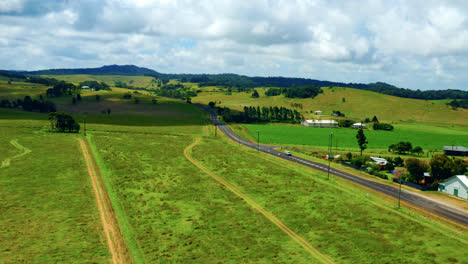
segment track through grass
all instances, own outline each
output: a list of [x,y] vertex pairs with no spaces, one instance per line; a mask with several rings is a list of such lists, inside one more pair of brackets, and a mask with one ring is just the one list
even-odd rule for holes
[[280,220],[274,215],[266,210],[259,204],[243,193],[238,189],[221,178],[205,167],[191,156],[190,152],[193,147],[199,144],[201,140],[199,137],[195,137],[195,141],[184,150],[184,155],[189,161],[209,175],[215,180],[221,184],[241,198],[251,206],[263,215],[274,224],[283,231],[287,234],[295,241],[302,246],[305,250],[322,263],[334,263],[332,259],[327,256],[322,254],[316,249],[308,242],[300,236],[287,226]]
[[2,161],[2,163],[0,166],[0,168],[3,168],[9,166],[12,159],[15,159],[23,156],[30,153],[31,151],[31,150],[19,144],[17,139],[15,139],[10,141],[10,143],[16,148],[23,151],[23,152],[10,158],[8,158]]

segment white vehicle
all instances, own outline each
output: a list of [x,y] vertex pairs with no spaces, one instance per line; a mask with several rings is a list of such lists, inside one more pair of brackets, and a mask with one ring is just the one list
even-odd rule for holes
[[291,152],[289,151],[284,151],[284,153],[288,156],[292,156]]

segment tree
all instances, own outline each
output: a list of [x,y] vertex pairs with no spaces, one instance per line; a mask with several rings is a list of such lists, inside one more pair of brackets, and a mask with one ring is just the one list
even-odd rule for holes
[[96,101],[98,101],[99,103],[100,99],[100,95],[96,95],[95,99],[96,97]]
[[156,99],[152,99],[152,103],[155,104],[157,103],[157,100]]
[[362,156],[362,152],[367,148],[366,144],[368,144],[366,137],[362,128],[360,128],[357,133],[356,138],[357,138],[357,142],[359,146],[361,152],[361,156]]
[[134,100],[135,104],[139,104],[140,100],[138,98],[134,98]]
[[379,123],[379,122],[376,116],[375,115],[372,119],[372,122],[375,123]]
[[107,114],[110,115],[111,111],[111,109],[109,108],[107,108]]
[[424,179],[424,171],[425,173],[428,167],[426,163],[418,159],[414,158],[410,158],[405,161],[405,165],[409,173],[408,178],[409,181],[414,183],[418,183],[422,180]]
[[434,182],[439,182],[453,176],[453,163],[451,159],[445,155],[441,154],[436,154],[431,160],[429,164],[430,166],[430,171],[431,175],[434,179]]
[[253,98],[259,98],[259,95],[257,91],[258,90],[254,90],[254,91],[251,96]]
[[343,104],[345,101],[346,103],[346,100],[344,96],[342,99]]
[[421,155],[425,153],[424,152],[423,149],[419,146],[414,147],[411,151],[412,155],[413,154]]
[[401,167],[403,165],[404,161],[401,157],[397,157],[394,159],[394,163],[396,167]]
[[73,97],[72,100],[72,104],[74,104],[75,105],[77,101],[75,97]]
[[467,173],[468,161],[463,161],[465,160],[459,159],[458,158],[453,160],[453,174],[456,175],[463,175],[466,171]]
[[70,114],[62,112],[50,112],[48,118],[51,123],[51,128],[57,130],[61,132],[65,132],[67,129],[69,133],[73,132],[74,133],[78,133],[80,129],[80,125],[76,122]]
[[216,104],[216,102],[214,102],[210,101],[208,105],[209,105],[210,108],[214,108]]
[[76,98],[77,98],[78,101],[81,101],[82,97],[81,99],[81,94],[77,94]]

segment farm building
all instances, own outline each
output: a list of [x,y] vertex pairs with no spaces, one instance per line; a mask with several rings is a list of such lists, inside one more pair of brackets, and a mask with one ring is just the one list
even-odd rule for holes
[[90,87],[88,86],[82,86],[81,89],[90,89]]
[[450,156],[468,156],[468,148],[466,148],[462,146],[444,146],[444,154]]
[[314,111],[314,114],[317,115],[322,115],[322,111]]
[[356,129],[363,128],[364,128],[364,129],[368,127],[363,123],[354,123],[352,126],[352,128]]
[[334,120],[304,120],[306,121],[302,121],[301,124],[308,127],[336,127],[338,126],[338,122]]
[[467,176],[463,175],[457,175],[445,180],[439,184],[439,191],[443,192],[460,197],[466,199],[468,199],[468,180]]

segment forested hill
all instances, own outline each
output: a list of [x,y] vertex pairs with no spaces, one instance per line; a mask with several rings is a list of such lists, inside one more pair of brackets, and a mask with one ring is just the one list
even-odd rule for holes
[[34,71],[22,72],[26,74],[39,75],[74,75],[78,74],[99,75],[117,75],[136,76],[151,75],[155,75],[160,74],[153,70],[147,68],[139,67],[132,65],[110,65],[106,66],[103,66],[99,68],[87,68],[65,69],[54,69]]
[[198,83],[199,87],[208,86],[220,86],[229,87],[240,90],[248,90],[255,87],[285,87],[306,86],[311,85],[319,87],[327,87],[331,86],[346,87],[377,92],[384,94],[407,98],[431,100],[448,99],[468,99],[468,91],[454,90],[432,90],[424,91],[399,88],[389,84],[381,82],[367,84],[357,83],[346,83],[326,81],[302,78],[274,77],[252,77],[234,74],[164,74],[147,68],[139,67],[132,65],[109,65],[97,68],[57,69],[17,72],[0,71],[0,75],[6,76],[11,75],[71,75],[78,74],[101,75],[118,75],[141,76],[152,76],[164,80],[177,79],[183,82],[189,82]]

